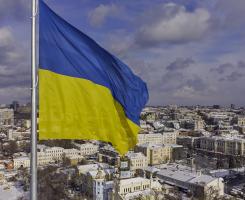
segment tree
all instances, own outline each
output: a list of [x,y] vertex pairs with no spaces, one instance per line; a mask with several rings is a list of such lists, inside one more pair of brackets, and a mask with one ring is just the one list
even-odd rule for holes
[[216,169],[220,169],[224,167],[224,163],[221,157],[218,157],[216,163]]
[[232,156],[230,156],[229,159],[229,169],[237,167],[236,166],[236,161],[234,157]]
[[222,200],[223,198],[219,195],[218,190],[211,186],[212,187],[209,187],[205,194],[205,195],[204,199],[207,200]]
[[26,168],[20,168],[18,171],[17,177],[16,178],[23,187],[23,190],[26,191],[30,190],[30,174],[28,169]]
[[84,165],[88,164],[88,161],[85,159],[83,159],[77,163],[80,165]]
[[22,143],[19,147],[19,151],[24,151],[22,152],[30,153],[31,149],[30,142],[24,142],[26,143]]
[[18,146],[16,142],[17,141],[11,141],[13,140],[9,141],[7,145],[4,147],[4,151],[9,155],[13,155],[14,153],[18,152]]
[[71,159],[69,159],[69,158],[65,156],[65,153],[62,157],[62,163],[64,167],[67,167],[71,165]]
[[52,166],[48,166],[47,168],[40,170],[38,170],[38,199],[41,200],[57,200],[64,199],[69,200],[71,199],[67,191],[67,183],[68,177],[66,174],[58,173],[57,172],[57,167]]

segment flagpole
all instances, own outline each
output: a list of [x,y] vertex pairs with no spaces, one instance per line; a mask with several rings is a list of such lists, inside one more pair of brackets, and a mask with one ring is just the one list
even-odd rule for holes
[[31,51],[32,51],[31,55],[32,69],[32,114],[31,119],[32,117],[31,126],[31,176],[30,195],[30,199],[33,200],[37,200],[37,104],[36,100],[37,96],[36,94],[37,88],[37,79],[36,58],[36,25],[37,5],[37,0],[32,0],[32,38]]

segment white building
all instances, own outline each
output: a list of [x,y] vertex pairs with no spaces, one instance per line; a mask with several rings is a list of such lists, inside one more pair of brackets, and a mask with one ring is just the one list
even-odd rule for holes
[[108,196],[109,194],[112,190],[113,186],[113,182],[111,181],[112,177],[115,172],[116,168],[110,168],[109,164],[102,163],[97,164],[81,165],[77,167],[81,178],[82,179],[81,186],[81,190],[82,192],[87,194],[90,198],[90,199],[97,200],[108,200]]
[[152,129],[151,125],[147,124],[146,121],[142,120],[140,120],[140,126],[142,130],[148,130]]
[[134,177],[136,178],[131,178],[127,179],[117,180],[115,184],[115,190],[114,188],[115,193],[114,196],[115,198],[113,199],[121,200],[125,200],[134,199],[141,196],[147,196],[151,195],[151,193],[152,189],[161,191],[161,184],[157,181],[151,180],[153,179],[148,179],[140,177]]
[[113,181],[106,181],[106,173],[102,170],[98,170],[96,175],[93,180],[93,200],[109,200],[110,197],[109,196],[113,189],[113,185],[114,185]]
[[104,169],[108,169],[109,167],[109,165],[105,163],[97,163],[99,164],[95,164],[79,165],[77,167],[80,175],[81,174],[85,174],[90,171],[96,171],[100,168]]
[[99,146],[95,144],[90,143],[80,144],[75,143],[76,148],[80,151],[81,155],[85,156],[92,155],[98,152]]
[[29,139],[30,137],[31,129],[27,129],[23,130],[20,128],[16,129],[18,130],[11,130],[9,133],[8,137],[10,137],[14,140],[18,140]]
[[128,157],[130,164],[130,170],[143,169],[147,167],[148,165],[147,157],[142,153],[141,152],[137,153],[131,152],[126,155]]
[[83,157],[80,153],[80,151],[76,149],[65,149],[61,147],[49,147],[42,145],[38,145],[38,150],[37,155],[38,161],[38,165],[44,165],[57,161],[61,161],[64,156],[71,159],[75,159],[73,158],[80,159],[78,158],[82,159]]
[[13,161],[14,165],[14,169],[17,169],[21,167],[25,168],[29,168],[30,166],[30,158],[27,156],[21,156],[23,157],[14,158]]
[[223,154],[228,155],[234,155],[245,156],[245,139],[234,136],[235,137],[226,137],[214,136],[212,137],[202,137],[198,140],[200,140],[200,148],[201,150],[210,152]]
[[176,144],[176,139],[178,135],[178,131],[168,131],[170,132],[156,133],[152,133],[146,134],[146,133],[138,135],[138,141],[137,145],[140,145],[145,143],[156,144],[162,145],[163,144]]

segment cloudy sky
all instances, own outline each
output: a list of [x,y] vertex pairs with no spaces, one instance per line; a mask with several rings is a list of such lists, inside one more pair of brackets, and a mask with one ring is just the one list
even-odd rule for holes
[[[150,95],[149,105],[158,105],[173,104],[190,105],[195,104],[210,105],[215,104],[228,105],[232,103],[244,106],[245,102],[245,0],[153,0],[103,0],[44,0],[47,4],[61,16],[94,39],[101,45],[120,58],[132,68],[134,72],[147,82]],[[24,102],[30,101],[30,42],[31,20],[30,0],[0,0],[0,103],[8,103],[15,99]]]

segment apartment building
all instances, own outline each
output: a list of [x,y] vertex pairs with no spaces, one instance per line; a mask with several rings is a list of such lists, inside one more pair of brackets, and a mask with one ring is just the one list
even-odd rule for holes
[[86,156],[92,155],[97,153],[99,148],[99,146],[95,144],[89,143],[79,144],[75,143],[76,148],[79,150],[81,155]]
[[38,165],[44,165],[57,161],[61,161],[64,156],[69,158],[71,159],[75,159],[79,160],[83,159],[83,156],[81,155],[79,150],[75,149],[65,149],[61,147],[49,147],[42,145],[38,145],[37,159]]
[[140,152],[144,154],[146,156],[148,164],[151,165],[155,165],[159,164],[164,163],[171,159],[171,146],[167,145],[157,145],[146,143],[145,144],[139,145],[136,146],[135,149],[136,152]]
[[146,143],[163,145],[161,144],[176,144],[176,140],[178,133],[177,131],[168,131],[170,132],[154,133],[147,133],[139,134],[138,137],[138,143],[136,144],[140,145]]
[[141,152],[137,153],[131,152],[126,155],[126,156],[129,160],[130,170],[143,169],[147,167],[148,165],[147,157],[142,153]]
[[211,137],[202,137],[199,139],[200,143],[200,147],[199,147],[201,150],[216,153],[220,153],[226,155],[232,155],[245,156],[245,139],[240,138],[236,137],[226,137],[215,136]]

